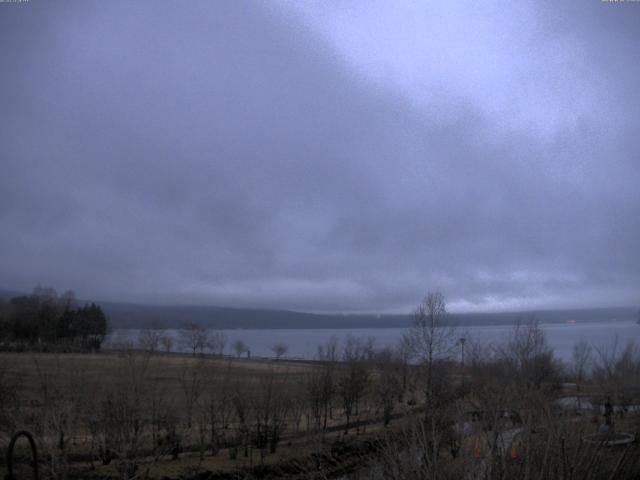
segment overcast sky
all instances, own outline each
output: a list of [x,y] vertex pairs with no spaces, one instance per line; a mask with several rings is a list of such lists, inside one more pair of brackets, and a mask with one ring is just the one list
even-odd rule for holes
[[262,2],[32,1],[0,5],[0,289],[31,290],[36,283],[76,291],[78,297],[162,304],[189,303],[338,312],[404,312],[414,308],[427,290],[442,290],[452,311],[640,305],[640,2],[510,2],[266,1]]

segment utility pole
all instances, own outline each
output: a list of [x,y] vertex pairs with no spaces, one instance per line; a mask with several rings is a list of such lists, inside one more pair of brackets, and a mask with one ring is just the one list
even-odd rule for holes
[[461,364],[464,369],[465,360],[464,357],[464,348],[466,340],[466,338],[465,337],[461,337],[459,341],[461,345]]

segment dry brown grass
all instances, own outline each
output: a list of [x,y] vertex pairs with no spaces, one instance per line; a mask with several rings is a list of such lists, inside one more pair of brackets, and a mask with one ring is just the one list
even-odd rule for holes
[[[21,414],[26,420],[18,425],[33,431],[36,427],[29,425],[29,418],[35,418],[48,407],[45,398],[55,389],[54,395],[74,393],[81,394],[85,400],[83,409],[90,412],[101,400],[103,392],[118,386],[122,379],[131,373],[130,369],[144,368],[145,385],[154,385],[153,389],[182,416],[185,405],[185,397],[181,380],[187,371],[200,371],[208,387],[224,378],[232,380],[232,384],[240,384],[257,391],[269,375],[282,379],[281,388],[299,389],[307,374],[320,366],[311,362],[275,361],[204,357],[196,357],[186,354],[146,354],[138,352],[107,352],[90,354],[0,353],[0,362],[19,387],[18,397],[21,404]],[[186,434],[184,444],[185,450],[176,461],[167,453],[152,460],[150,456],[142,461],[142,467],[152,477],[178,477],[198,471],[232,471],[257,465],[261,462],[257,449],[247,458],[240,447],[236,459],[230,461],[229,450],[225,447],[214,457],[208,453],[201,459],[197,449],[197,433],[195,427]],[[319,436],[329,442],[343,437],[341,426],[344,422],[339,408],[335,408],[333,418],[328,425],[331,431],[318,434],[307,432],[304,418],[298,432],[290,418],[276,454],[268,454],[264,459],[265,464],[276,464],[296,458],[309,458],[318,448]],[[114,463],[106,466],[90,459],[90,435],[84,422],[81,419],[65,450],[70,458],[74,458],[73,467],[87,475],[91,464],[91,475],[108,476],[117,474]],[[55,435],[46,429],[34,432],[45,449],[55,445]],[[379,431],[382,425],[370,425],[362,438]],[[146,445],[151,445],[149,432],[144,433]],[[347,438],[356,439],[355,429]],[[79,418],[87,413],[78,411]],[[8,441],[6,435],[0,442]]]
[[[44,377],[55,378],[63,381],[78,377],[90,387],[94,388],[99,385],[112,384],[123,374],[122,368],[126,366],[125,357],[131,353],[113,352],[104,353],[76,354],[30,353],[0,353],[0,362],[7,371],[7,376],[18,384],[23,401],[29,404],[37,403],[41,396],[42,381]],[[149,364],[148,379],[161,381],[166,395],[181,397],[179,378],[185,368],[206,368],[206,376],[229,375],[235,379],[241,378],[249,382],[255,382],[268,372],[289,376],[294,381],[310,369],[315,368],[313,364],[302,362],[256,360],[226,358],[222,359],[206,356],[195,357],[185,354],[156,354],[147,356]],[[136,353],[141,359],[145,353]]]

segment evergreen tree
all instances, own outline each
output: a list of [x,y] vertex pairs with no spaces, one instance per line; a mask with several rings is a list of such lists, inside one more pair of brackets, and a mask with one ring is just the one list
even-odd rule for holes
[[59,298],[54,289],[37,286],[32,295],[11,298],[6,308],[0,309],[0,340],[31,344],[55,344],[60,342],[71,343],[76,343],[83,348],[99,348],[107,332],[108,326],[108,320],[101,307],[93,303],[78,308],[73,291],[67,291]]

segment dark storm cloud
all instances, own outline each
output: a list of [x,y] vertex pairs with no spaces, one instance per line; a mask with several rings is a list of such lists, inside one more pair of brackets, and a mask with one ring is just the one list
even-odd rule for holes
[[527,4],[494,10],[405,11],[388,12],[386,3],[307,4],[218,2],[214,3],[70,2],[52,4],[33,1],[23,4],[1,4],[0,140],[2,171],[0,178],[0,286],[27,289],[38,282],[76,289],[80,296],[161,303],[190,302],[332,311],[403,311],[416,303],[427,289],[443,289],[455,310],[635,304],[640,290],[640,221],[638,88],[640,6]]

